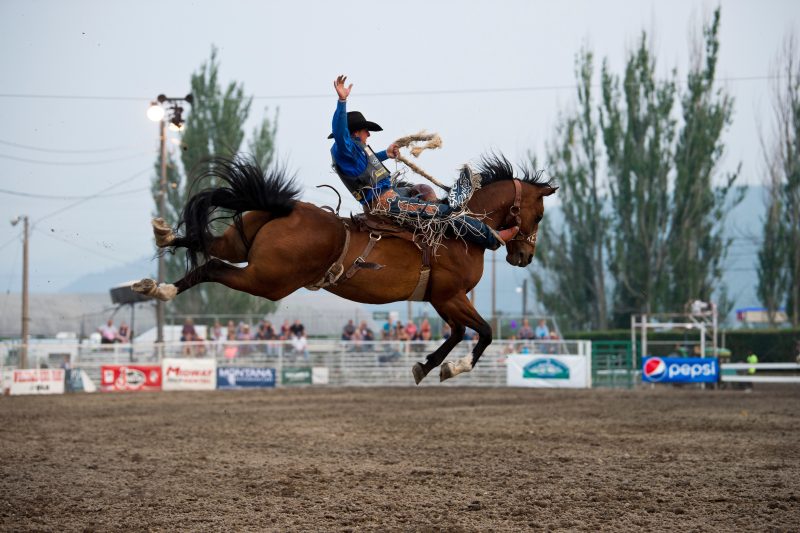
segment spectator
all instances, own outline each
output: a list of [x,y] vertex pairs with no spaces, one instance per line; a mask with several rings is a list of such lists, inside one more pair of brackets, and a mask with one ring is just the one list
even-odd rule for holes
[[208,334],[208,338],[214,346],[214,352],[215,356],[220,354],[223,339],[224,341],[222,326],[218,319],[215,319],[213,326],[209,329]]
[[373,349],[373,344],[365,344],[375,340],[375,336],[373,331],[369,328],[366,321],[362,321],[356,333],[360,341],[364,342],[362,349],[369,350]]
[[432,338],[432,332],[430,323],[428,319],[424,318],[420,326],[419,331],[419,335],[421,340],[426,341],[430,341]]
[[279,339],[282,340],[289,340],[290,334],[290,329],[291,327],[287,318],[283,323],[280,329]]
[[215,342],[220,342],[223,338],[222,328],[221,324],[217,318],[214,323],[209,333],[209,339]]
[[190,356],[195,355],[195,348],[201,349],[197,344],[201,340],[197,334],[192,318],[186,318],[183,325],[180,339],[184,344],[182,354]]
[[227,336],[227,340],[232,341],[236,340],[236,328],[234,323],[233,320],[229,320],[227,324],[226,330]]
[[197,335],[192,318],[186,318],[183,325],[180,339],[182,343],[183,342],[191,342],[197,340]]
[[346,341],[351,341],[355,340],[356,328],[354,324],[352,319],[347,321],[347,323],[344,327],[341,336],[341,340]]
[[117,336],[117,342],[124,343],[130,343],[131,333],[130,329],[124,320],[120,325]]
[[307,346],[307,339],[304,330],[298,335],[292,334],[291,341],[292,346],[293,350],[296,355],[301,355],[307,362],[309,359],[309,354]]
[[369,328],[366,321],[362,321],[359,326],[358,331],[359,336],[361,340],[370,341],[375,340],[374,332]]
[[259,326],[259,328],[256,334],[256,340],[274,340],[276,336],[273,328],[270,321],[262,320]]
[[305,336],[305,326],[301,323],[299,319],[295,319],[294,323],[289,327],[289,333],[297,337]]
[[534,333],[535,339],[548,339],[550,335],[549,328],[548,328],[544,319],[540,319]]
[[[754,365],[758,363],[759,359],[757,355],[751,350],[746,358],[746,363],[750,365]],[[757,372],[755,367],[749,367],[747,370],[748,375],[753,375]]]
[[523,319],[523,323],[519,330],[517,337],[521,340],[530,340],[534,338],[534,332],[529,323],[529,319]]
[[113,323],[113,319],[108,319],[108,320],[105,326],[101,326],[98,331],[101,335],[101,344],[112,344],[118,341],[118,332],[116,328]]
[[411,338],[408,336],[406,328],[403,326],[402,322],[398,321],[395,328],[395,338],[399,341],[407,341]]
[[415,337],[417,333],[418,329],[416,325],[413,321],[409,320],[406,325],[405,330],[406,336],[411,340],[415,340]]
[[243,322],[240,322],[239,326],[237,327],[236,340],[241,341],[249,341],[253,339],[250,329],[250,325]]

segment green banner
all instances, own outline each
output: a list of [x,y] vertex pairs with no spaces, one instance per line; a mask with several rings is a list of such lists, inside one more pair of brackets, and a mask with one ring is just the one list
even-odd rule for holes
[[281,385],[289,385],[312,384],[312,369],[309,367],[283,367],[281,374]]

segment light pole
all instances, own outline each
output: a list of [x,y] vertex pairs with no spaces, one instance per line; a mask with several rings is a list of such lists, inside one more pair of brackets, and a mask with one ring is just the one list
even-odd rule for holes
[[22,312],[21,335],[21,348],[19,356],[19,367],[22,369],[27,368],[27,358],[29,334],[29,324],[30,320],[29,313],[29,290],[28,283],[29,261],[29,220],[28,216],[22,215],[11,220],[12,226],[16,226],[20,221],[23,221],[23,269],[22,292]]
[[[181,98],[170,98],[161,93],[150,105],[147,111],[147,116],[151,120],[159,123],[160,153],[160,182],[158,204],[159,217],[166,220],[167,172],[167,161],[166,144],[167,122],[179,132],[182,128],[184,123],[182,115],[184,109],[178,103],[184,101],[190,104],[194,101],[191,93]],[[163,332],[165,320],[165,303],[159,299],[156,303],[157,337],[155,342],[163,344],[164,338]],[[159,253],[158,264],[158,283],[164,283],[166,275],[164,255]],[[163,105],[166,101],[169,105],[170,116],[168,121]]]

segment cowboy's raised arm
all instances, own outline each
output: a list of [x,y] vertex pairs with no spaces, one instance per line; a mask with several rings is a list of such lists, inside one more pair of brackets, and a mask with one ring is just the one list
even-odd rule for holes
[[350,133],[348,128],[347,119],[346,100],[349,95],[353,85],[345,87],[346,76],[340,74],[334,82],[334,87],[339,98],[333,118],[332,123],[332,131],[338,153],[340,157],[355,158],[355,150],[357,148],[350,138]]

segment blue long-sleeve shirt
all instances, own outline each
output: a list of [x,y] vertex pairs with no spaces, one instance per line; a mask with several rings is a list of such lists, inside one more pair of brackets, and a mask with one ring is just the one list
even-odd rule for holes
[[[332,131],[335,141],[331,149],[331,154],[335,163],[344,174],[355,177],[360,175],[367,168],[367,157],[365,152],[353,141],[347,125],[347,119],[346,102],[338,100],[332,123]],[[388,156],[385,150],[375,153],[380,161],[386,160]]]

